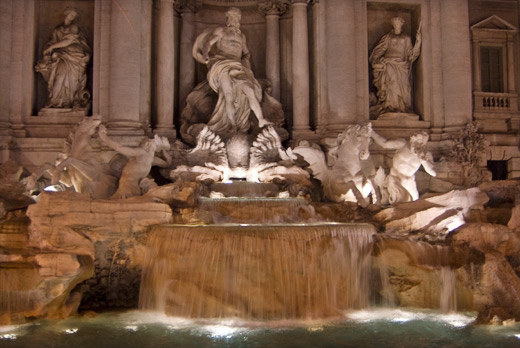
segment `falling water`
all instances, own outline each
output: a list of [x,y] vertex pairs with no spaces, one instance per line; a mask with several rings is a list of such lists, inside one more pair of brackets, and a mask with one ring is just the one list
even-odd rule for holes
[[0,268],[0,322],[2,314],[9,318],[15,318],[19,315],[23,319],[24,311],[31,306],[31,299],[35,297],[35,291],[30,288],[35,287],[38,274],[36,269],[28,267],[24,264],[20,264],[15,267],[9,268]]
[[213,218],[208,222],[217,224],[226,223],[255,223],[259,222],[266,223],[287,223],[308,221],[314,218],[316,214],[313,207],[305,200],[296,198],[244,198],[240,197],[224,198],[203,198],[199,198],[200,204],[199,210],[208,212]]
[[457,311],[456,286],[456,275],[454,271],[448,267],[442,267],[440,272],[441,276],[441,281],[442,285],[440,299],[440,307],[442,312],[449,313]]
[[[455,312],[457,308],[456,289],[457,281],[455,272],[449,267],[450,259],[450,248],[442,245],[434,245],[424,242],[381,237],[374,244],[377,266],[380,273],[381,285],[382,304],[391,306],[400,302],[399,298],[409,305],[420,305],[441,310],[446,313]],[[400,287],[399,282],[404,282],[405,286],[401,289],[399,294],[394,291]],[[392,287],[392,277],[396,284]],[[411,283],[406,285],[406,281]]]
[[238,317],[248,319],[272,320],[281,319],[313,319],[339,316],[343,310],[366,308],[369,304],[370,257],[374,227],[368,224],[326,224],[240,225],[235,224],[204,226],[168,225],[157,226],[150,232],[143,270],[140,294],[140,309],[165,311],[170,316],[201,318]]

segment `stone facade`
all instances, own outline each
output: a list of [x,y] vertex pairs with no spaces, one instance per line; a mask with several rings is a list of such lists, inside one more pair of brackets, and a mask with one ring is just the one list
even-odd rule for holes
[[[245,0],[232,2],[242,10],[242,30],[248,39],[253,73],[257,79],[268,78],[272,85],[272,95],[281,102],[292,141],[311,140],[324,143],[336,137],[348,125],[370,121],[371,98],[374,92],[369,55],[382,36],[391,30],[390,18],[398,16],[406,20],[402,31],[414,40],[416,30],[421,26],[422,36],[421,54],[413,65],[411,83],[413,108],[418,117],[413,119],[397,117],[372,119],[374,129],[387,138],[404,137],[423,130],[430,134],[429,146],[436,160],[448,154],[449,139],[468,123],[476,120],[490,145],[481,166],[486,167],[486,161],[500,161],[507,173],[503,178],[512,178],[520,175],[518,87],[520,83],[519,1],[439,0],[391,0],[381,1],[359,0],[289,0],[261,1]],[[91,1],[74,0],[66,3],[78,10],[77,22],[92,49],[92,58],[87,68],[88,87],[92,96],[90,114],[102,114],[109,135],[129,145],[137,145],[142,137],[155,133],[173,139],[179,136],[179,122],[186,96],[206,75],[206,67],[192,60],[191,50],[196,37],[205,29],[224,24],[229,1],[211,0],[149,0]],[[38,114],[47,97],[46,84],[34,69],[52,30],[62,21],[64,6],[60,0],[0,1],[0,38],[1,42],[0,69],[0,162],[13,159],[29,171],[54,159],[68,133],[81,118],[73,114]],[[500,87],[498,92],[483,91],[482,49],[498,47]],[[388,152],[373,145],[371,150],[375,161],[384,162]]]

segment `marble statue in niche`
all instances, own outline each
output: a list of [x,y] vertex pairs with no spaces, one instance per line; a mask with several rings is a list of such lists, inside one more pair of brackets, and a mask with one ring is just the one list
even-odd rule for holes
[[218,94],[218,100],[208,125],[210,129],[217,132],[228,129],[244,132],[249,129],[249,115],[252,110],[255,115],[261,128],[272,123],[265,119],[260,104],[262,97],[262,90],[260,85],[253,75],[250,64],[250,54],[246,42],[246,38],[240,29],[241,10],[235,7],[230,7],[226,13],[227,26],[206,30],[197,37],[193,49],[193,56],[199,62],[208,66],[207,79],[211,88]]
[[75,22],[77,15],[75,8],[67,7],[64,12],[64,22],[56,27],[53,31],[50,38],[43,51],[43,58],[39,61],[35,67],[35,71],[41,73],[48,85],[48,99],[45,104],[44,109],[88,109],[90,101],[90,92],[86,89],[87,79],[87,74],[86,70],[91,56],[91,50],[84,36]]
[[283,127],[285,120],[284,112],[280,103],[270,95],[271,86],[269,81],[262,79],[256,79],[251,69],[250,56],[245,36],[240,28],[241,10],[235,7],[230,7],[226,13],[227,23],[225,27],[208,28],[198,35],[193,47],[193,56],[196,61],[208,67],[207,80],[199,84],[186,98],[186,105],[182,112],[180,120],[180,134],[183,141],[191,145],[196,145],[198,135],[206,126],[225,142],[234,135],[240,133],[247,134],[251,143],[266,125],[273,125],[283,141],[288,138],[288,133]]
[[[192,52],[194,59],[208,68],[207,80],[200,83],[190,92],[186,99],[186,105],[181,114],[179,132],[183,142],[178,148],[174,148],[174,157],[178,167],[171,171],[169,176],[174,182],[188,175],[195,181],[208,182],[229,182],[233,180],[245,180],[251,182],[283,182],[295,192],[295,187],[306,187],[310,185],[309,174],[297,165],[301,158],[282,146],[282,142],[288,138],[288,132],[284,128],[285,116],[280,102],[271,96],[271,83],[264,79],[256,79],[251,69],[250,56],[244,33],[240,30],[241,10],[232,6],[226,13],[226,26],[206,29],[196,37]],[[184,143],[196,146],[192,148],[184,147]]]
[[370,54],[369,61],[373,70],[373,83],[377,91],[377,101],[375,105],[371,107],[371,114],[377,117],[384,114],[397,113],[414,114],[412,103],[411,86],[410,82],[411,76],[411,68],[414,61],[419,57],[421,48],[421,27],[420,23],[416,35],[415,44],[413,44],[409,35],[405,34],[402,30],[404,23],[404,19],[400,17],[393,17],[391,21],[393,29],[381,38],[379,42]]

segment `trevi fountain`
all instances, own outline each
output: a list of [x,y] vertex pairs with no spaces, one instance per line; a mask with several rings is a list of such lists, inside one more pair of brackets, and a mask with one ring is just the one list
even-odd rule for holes
[[519,347],[520,343],[520,115],[516,86],[520,85],[520,3],[516,0],[50,0],[0,0],[0,76],[0,347]]

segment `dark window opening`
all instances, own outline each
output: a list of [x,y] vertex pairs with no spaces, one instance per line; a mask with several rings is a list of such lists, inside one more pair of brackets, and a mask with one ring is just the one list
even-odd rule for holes
[[482,91],[484,92],[503,93],[504,90],[503,85],[503,77],[502,54],[502,47],[480,47],[481,61],[481,73]]
[[507,161],[501,160],[491,160],[487,161],[487,167],[490,172],[491,170],[492,176],[492,180],[503,180],[507,179],[507,173],[508,175],[507,166]]

